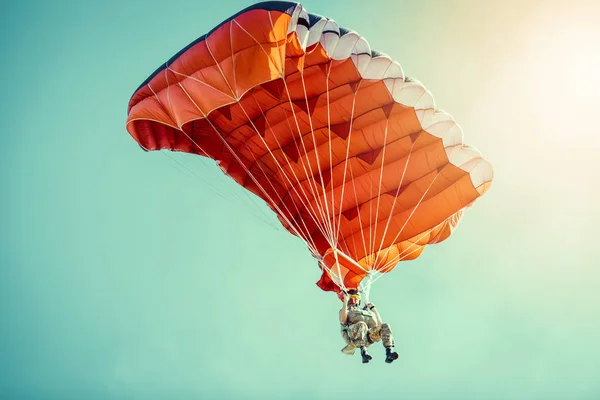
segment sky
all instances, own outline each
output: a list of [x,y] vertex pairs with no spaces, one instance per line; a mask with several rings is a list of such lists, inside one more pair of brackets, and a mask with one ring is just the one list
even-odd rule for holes
[[468,212],[450,239],[427,248],[419,259],[401,264],[372,287],[371,298],[393,330],[400,358],[391,365],[384,363],[384,348],[373,346],[371,364],[343,354],[338,319],[339,299],[314,285],[321,273],[302,241],[284,231],[267,208],[232,184],[214,165],[191,156],[143,152],[125,129],[127,104],[132,93],[160,64],[219,23],[252,3],[241,1],[53,1],[5,3],[0,19],[2,62],[0,178],[0,395],[4,399],[335,399],[347,398],[474,399],[596,399],[600,397],[600,302],[599,285],[600,169],[595,161],[600,150],[600,129],[595,119],[600,105],[600,25],[600,4],[596,1],[362,1],[340,0],[303,2],[308,12],[325,15],[366,37],[372,48],[388,54],[432,92],[438,106],[451,114],[463,128],[466,143],[476,146],[494,166],[495,179],[491,189]]

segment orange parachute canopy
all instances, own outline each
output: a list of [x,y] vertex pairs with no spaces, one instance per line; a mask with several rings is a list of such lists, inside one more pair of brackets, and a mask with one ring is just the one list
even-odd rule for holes
[[432,96],[419,82],[406,78],[400,65],[387,56],[371,50],[367,41],[357,33],[340,27],[331,19],[307,13],[299,3],[267,2],[255,5],[237,14],[188,46],[161,67],[142,84],[130,99],[127,123],[128,132],[147,151],[165,149],[190,153],[214,159],[222,170],[239,184],[264,200],[289,232],[304,240],[323,272],[318,285],[325,290],[356,289],[364,278],[389,272],[401,261],[418,258],[426,245],[446,239],[457,225],[466,209],[490,187],[493,175],[492,167],[477,150],[463,143],[461,129],[449,115],[436,109]]

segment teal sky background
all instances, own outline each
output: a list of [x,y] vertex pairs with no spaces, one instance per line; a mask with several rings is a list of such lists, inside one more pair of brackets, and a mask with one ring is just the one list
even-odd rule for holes
[[305,1],[307,11],[327,16],[365,36],[373,49],[387,53],[433,93],[437,106],[451,113],[464,129],[465,142],[476,146],[495,166],[495,182],[486,195],[471,208],[450,240],[427,248],[418,260],[404,263],[374,285],[370,296],[394,331],[400,358],[390,365],[384,363],[384,349],[376,344],[370,365],[343,354],[338,319],[339,299],[315,287],[320,271],[303,243],[276,225],[275,218],[224,177],[218,168],[190,156],[143,152],[125,130],[127,102],[136,88],[161,64],[186,45],[252,2],[246,1],[29,1],[5,3],[0,18],[2,61],[0,181],[0,399],[463,399],[600,399],[600,302],[599,233],[600,131],[596,117],[600,104],[600,3],[596,1]]

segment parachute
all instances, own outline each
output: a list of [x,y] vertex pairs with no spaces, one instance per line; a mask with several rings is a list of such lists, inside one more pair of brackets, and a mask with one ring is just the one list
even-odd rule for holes
[[367,291],[375,280],[394,269],[399,262],[417,258],[427,244],[439,243],[450,236],[468,207],[489,189],[493,176],[492,166],[476,149],[463,143],[462,130],[449,114],[436,109],[432,96],[418,81],[405,77],[401,66],[386,55],[372,50],[366,39],[355,32],[341,27],[332,19],[308,13],[300,4],[276,1],[256,4],[240,12],[189,45],[154,72],[134,93],[128,107],[127,130],[145,151],[165,149],[195,154],[213,159],[225,174],[266,202],[286,230],[304,241],[323,272],[317,286],[325,290],[337,291],[356,289]]

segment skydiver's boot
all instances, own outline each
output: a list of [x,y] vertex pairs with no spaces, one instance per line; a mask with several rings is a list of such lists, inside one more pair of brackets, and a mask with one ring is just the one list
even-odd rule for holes
[[361,347],[362,364],[363,363],[368,363],[372,358],[372,356],[368,354],[368,353],[364,347]]
[[391,363],[398,358],[398,353],[393,351],[393,348],[391,347],[386,347],[386,358],[385,362],[387,363]]

